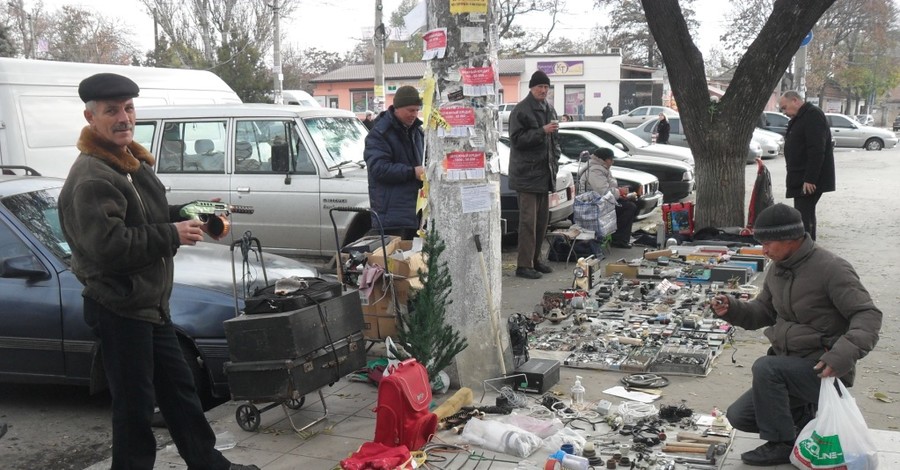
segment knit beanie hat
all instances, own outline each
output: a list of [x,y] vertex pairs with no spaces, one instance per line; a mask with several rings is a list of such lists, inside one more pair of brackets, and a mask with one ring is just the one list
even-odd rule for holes
[[609,160],[614,158],[614,154],[612,150],[608,148],[602,147],[593,150],[593,155],[603,160]]
[[529,88],[532,88],[538,85],[550,85],[550,80],[548,76],[542,71],[538,70],[533,73],[529,82]]
[[393,104],[394,108],[401,108],[414,105],[418,106],[422,106],[422,100],[417,89],[415,87],[406,85],[399,88],[396,92],[393,98]]
[[753,236],[760,242],[790,240],[803,238],[805,234],[805,230],[800,212],[793,208],[782,203],[778,203],[765,209],[756,217],[753,228],[754,232]]

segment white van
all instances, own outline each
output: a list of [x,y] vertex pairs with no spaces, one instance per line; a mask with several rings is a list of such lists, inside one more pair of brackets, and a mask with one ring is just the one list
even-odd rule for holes
[[141,90],[135,101],[139,117],[141,108],[152,105],[189,104],[241,103],[240,98],[223,80],[211,72],[198,70],[174,69],[0,58],[0,165],[26,165],[45,175],[65,177],[78,154],[75,144],[86,122],[83,116],[84,105],[78,95],[78,85],[84,78],[97,73],[116,73],[130,78],[138,84]]
[[282,93],[283,104],[292,105],[297,105],[320,108],[321,104],[313,97],[308,93],[302,90],[283,90]]

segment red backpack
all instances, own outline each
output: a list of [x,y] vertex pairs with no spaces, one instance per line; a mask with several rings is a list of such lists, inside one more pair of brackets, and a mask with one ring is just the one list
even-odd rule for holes
[[383,378],[379,384],[377,405],[374,410],[376,414],[376,425],[374,441],[391,447],[404,445],[411,450],[419,449],[428,442],[436,430],[438,419],[436,415],[428,410],[432,398],[431,389],[426,369],[413,358],[402,362],[393,369],[389,376]]

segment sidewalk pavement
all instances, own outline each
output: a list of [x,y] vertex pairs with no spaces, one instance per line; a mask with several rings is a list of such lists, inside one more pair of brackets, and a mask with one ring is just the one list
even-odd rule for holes
[[[331,387],[325,387],[323,391],[328,412],[327,419],[301,434],[295,433],[280,406],[261,414],[261,428],[254,433],[241,430],[235,419],[235,411],[242,402],[228,402],[207,413],[224,454],[235,463],[256,464],[263,470],[327,470],[335,468],[340,461],[374,436],[375,415],[372,411],[377,399],[377,388],[371,384],[342,380]],[[496,458],[494,462],[466,460],[462,453],[449,464],[440,464],[443,468],[457,470],[483,468],[503,470],[544,468],[547,452],[543,449],[536,452],[528,459],[532,466],[516,464],[522,460],[512,456],[471,448],[475,453],[483,453],[485,459]],[[719,468],[723,470],[744,470],[764,468],[787,470],[794,468],[790,465],[767,467],[750,467],[741,463],[740,454],[763,443],[754,435],[738,433]],[[880,469],[900,468],[900,432],[879,430],[872,430],[879,451]],[[301,427],[321,416],[323,408],[317,394],[309,394],[302,410],[290,412],[295,425]],[[178,470],[187,468],[172,443],[157,452],[156,470]],[[491,390],[481,401],[482,390],[475,390],[475,400],[492,405],[497,394]],[[459,437],[442,431],[437,437],[451,443],[459,443]],[[111,460],[91,465],[87,470],[105,470],[110,468]],[[618,374],[606,374],[606,380],[612,386],[618,379]],[[579,370],[578,375],[593,375],[602,376],[603,372]],[[450,393],[436,396],[435,401],[440,402],[450,397]],[[586,398],[599,400],[599,396]],[[539,395],[528,395],[535,399]]]

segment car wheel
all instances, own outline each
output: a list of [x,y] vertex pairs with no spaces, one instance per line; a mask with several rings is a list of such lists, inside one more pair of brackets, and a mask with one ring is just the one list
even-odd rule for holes
[[620,121],[616,121],[612,124],[619,126],[619,127],[624,129],[625,128],[624,124]]
[[883,146],[883,142],[879,139],[875,138],[871,138],[865,142],[865,149],[871,151],[878,151],[882,150]]

